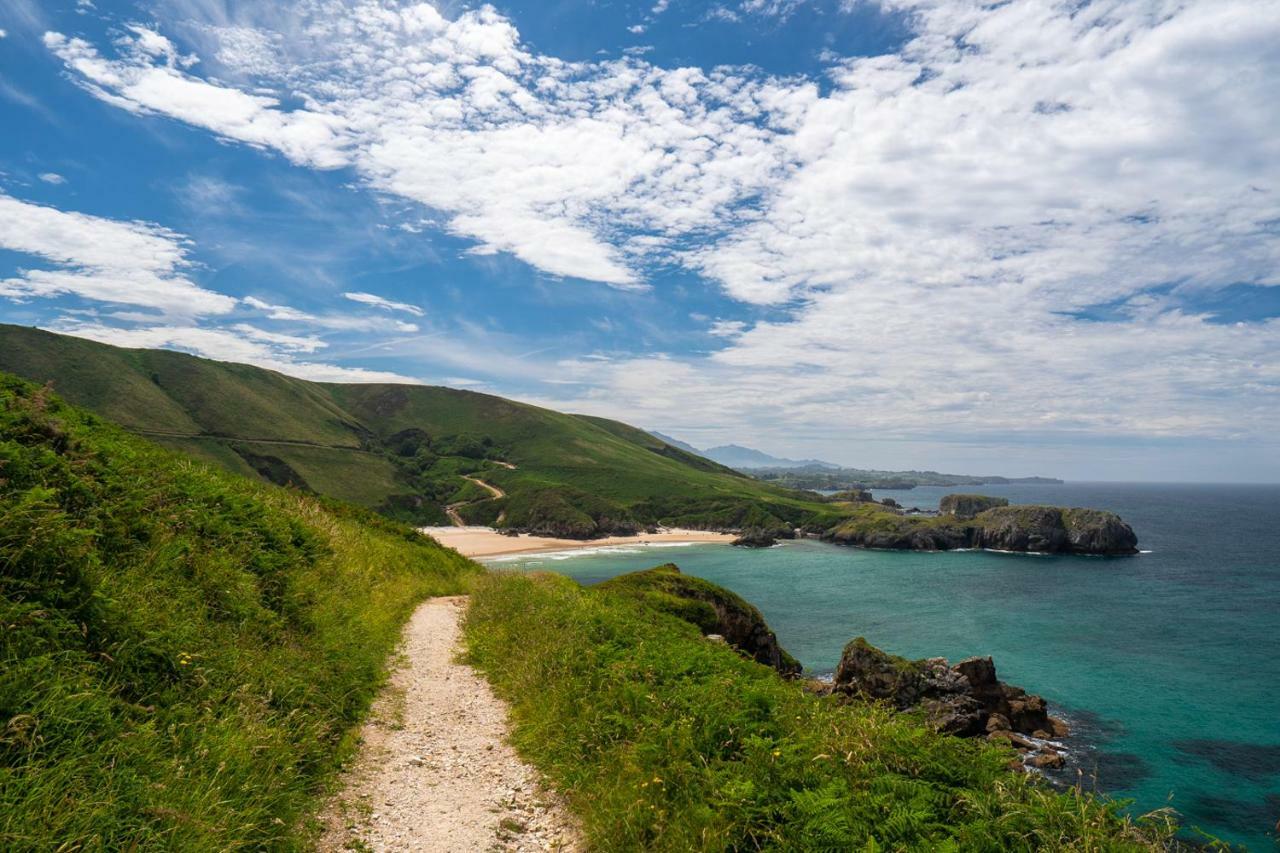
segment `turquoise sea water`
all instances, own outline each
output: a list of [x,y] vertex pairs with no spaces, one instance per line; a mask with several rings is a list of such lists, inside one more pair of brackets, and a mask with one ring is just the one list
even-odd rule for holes
[[[557,571],[587,583],[665,562],[733,589],[760,607],[784,646],[814,673],[831,672],[846,641],[859,635],[892,652],[910,657],[992,655],[1001,678],[1044,696],[1074,724],[1072,782],[1082,770],[1088,785],[1135,801],[1135,812],[1173,805],[1188,823],[1254,850],[1272,850],[1280,814],[1280,487],[1146,484],[1071,484],[1056,486],[986,486],[972,491],[1007,496],[1014,502],[1103,507],[1117,512],[1137,530],[1144,555],[1128,558],[1053,557],[976,552],[908,553],[856,550],[803,540],[760,551],[717,545],[610,549],[494,561],[493,566]],[[910,506],[933,507],[948,489],[876,493]]]

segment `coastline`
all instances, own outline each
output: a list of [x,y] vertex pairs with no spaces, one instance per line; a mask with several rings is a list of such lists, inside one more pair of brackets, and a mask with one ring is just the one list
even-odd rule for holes
[[561,551],[612,546],[692,543],[729,544],[736,538],[733,534],[674,528],[630,536],[613,536],[587,540],[569,539],[521,534],[514,536],[505,535],[489,527],[439,527],[419,527],[420,532],[472,559],[479,559],[520,554]]

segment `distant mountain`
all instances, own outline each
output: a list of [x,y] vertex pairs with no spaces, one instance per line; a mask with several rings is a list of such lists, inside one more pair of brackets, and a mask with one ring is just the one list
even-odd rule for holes
[[650,430],[649,434],[670,445],[686,452],[701,456],[704,455],[702,451],[687,443],[679,440],[655,430]]
[[769,468],[802,469],[839,469],[840,466],[819,460],[795,460],[776,457],[758,450],[734,444],[724,445],[704,450],[655,430],[649,430],[649,434],[672,446],[737,470]]
[[946,474],[933,471],[895,471],[849,468],[817,459],[798,460],[776,457],[758,450],[734,444],[723,445],[703,450],[654,430],[649,430],[651,435],[674,447],[737,470],[750,472],[753,477],[789,488],[830,492],[859,488],[897,489],[926,485],[949,487],[990,484],[1061,484],[1063,480],[1047,477],[1016,477]]
[[726,466],[737,469],[781,468],[802,469],[809,468],[832,469],[840,469],[838,465],[815,459],[798,460],[776,457],[758,450],[733,444],[716,447],[701,451],[701,455]]

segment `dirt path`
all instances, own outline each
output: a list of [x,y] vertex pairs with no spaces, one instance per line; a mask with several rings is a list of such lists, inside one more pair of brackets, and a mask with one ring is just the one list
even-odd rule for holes
[[488,490],[494,499],[505,497],[506,493],[500,488],[474,477],[463,475],[463,479],[465,479]]
[[454,662],[459,640],[459,621],[467,601],[464,597],[430,599],[417,610],[407,626],[401,649],[403,659],[364,727],[360,755],[344,776],[344,788],[321,817],[326,827],[319,850],[431,851],[440,853],[498,851],[575,851],[579,849],[572,823],[554,797],[539,786],[536,773],[519,759],[506,741],[506,708],[480,676],[467,666]]
[[[445,507],[445,511],[454,527],[466,527],[466,523],[458,511],[459,508],[486,500],[495,500],[506,496],[505,491],[493,485],[474,477],[464,475],[460,475],[464,479],[485,489],[491,494],[490,498],[470,501],[466,501],[450,504]],[[498,523],[505,517],[505,513],[499,516]]]

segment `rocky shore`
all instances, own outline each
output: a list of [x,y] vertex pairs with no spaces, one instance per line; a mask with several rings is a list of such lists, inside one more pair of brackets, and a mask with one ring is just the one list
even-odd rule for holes
[[846,645],[829,689],[833,694],[882,701],[899,710],[922,712],[927,723],[938,731],[961,737],[981,737],[1011,746],[1023,753],[1025,765],[1042,769],[1060,768],[1066,761],[1058,741],[1069,734],[1068,724],[1050,715],[1044,699],[999,680],[991,657],[973,657],[952,665],[942,658],[910,660],[886,653],[859,637]]

